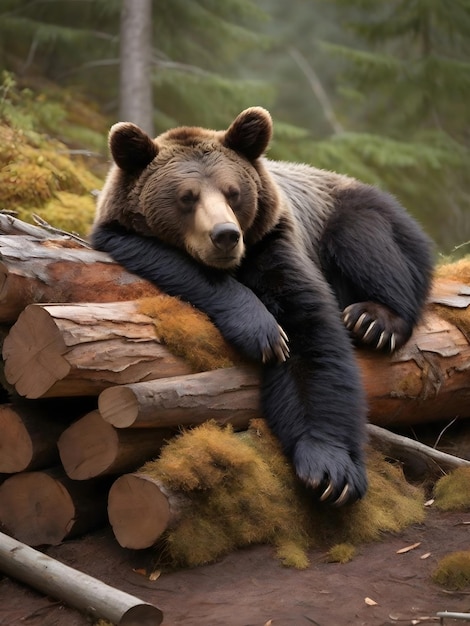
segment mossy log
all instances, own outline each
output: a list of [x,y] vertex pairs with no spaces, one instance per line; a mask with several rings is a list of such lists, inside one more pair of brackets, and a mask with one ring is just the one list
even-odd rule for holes
[[162,446],[173,433],[166,429],[135,430],[135,429],[118,430],[103,420],[99,412],[95,410],[82,417],[67,428],[62,432],[57,442],[61,462],[68,477],[74,480],[85,480],[100,476],[121,474],[137,468],[149,459],[157,457]]
[[72,241],[65,239],[42,239],[35,237],[16,235],[0,235],[0,323],[13,323],[25,307],[32,303],[90,302],[109,302],[130,300],[158,294],[158,290],[149,283],[128,272],[112,261],[108,255],[100,252],[82,247]]
[[111,479],[97,479],[89,481],[73,481],[66,476],[62,468],[57,467],[49,470],[18,473],[6,479],[0,486],[0,523],[15,538],[32,546],[45,545],[57,545],[67,538],[82,534],[105,523],[107,515],[106,501]]
[[[122,475],[111,486],[108,497],[108,517],[116,539],[122,547],[134,549],[144,549],[156,544],[163,532],[175,525],[187,515],[191,515],[191,499],[182,492],[175,493],[155,477],[151,463],[136,472]],[[373,447],[380,449],[383,453],[399,459],[414,456],[424,459],[429,466],[434,468],[438,467],[442,470],[451,470],[461,467],[470,467],[470,462],[439,451],[402,436],[390,432],[380,427],[368,424],[368,433]]]
[[4,341],[3,356],[5,363],[4,373],[8,382],[14,386],[18,394],[31,399],[66,396],[96,395],[108,386],[186,374],[192,371],[184,359],[174,356],[159,342],[152,319],[138,312],[138,302],[117,302],[119,303],[29,305],[21,314]]

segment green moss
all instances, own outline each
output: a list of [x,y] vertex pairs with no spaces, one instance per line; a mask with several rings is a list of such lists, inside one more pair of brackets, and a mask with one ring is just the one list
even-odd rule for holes
[[237,548],[256,543],[265,543],[274,546],[278,557],[283,564],[301,569],[309,565],[308,550],[314,547],[326,547],[343,543],[354,545],[379,538],[386,531],[396,532],[424,518],[423,492],[407,483],[400,468],[385,461],[378,453],[370,451],[368,465],[370,488],[364,500],[348,507],[336,509],[313,502],[310,493],[296,478],[277,441],[271,434],[264,420],[253,420],[247,432],[237,434],[230,428],[222,428],[213,423],[206,423],[171,440],[163,450],[160,458],[145,465],[141,471],[161,481],[175,494],[181,494],[188,503],[187,513],[163,538],[164,554],[173,565],[198,565],[212,561]]
[[470,551],[461,551],[449,554],[440,560],[432,575],[432,578],[434,582],[448,589],[455,590],[461,590],[466,588],[470,588]]
[[470,509],[470,467],[462,467],[455,470],[439,479],[434,488],[435,506],[444,511],[463,510]]
[[91,191],[102,186],[102,180],[90,173],[83,163],[70,159],[65,146],[58,142],[45,139],[34,133],[28,133],[0,124],[0,206],[5,209],[17,212],[19,218],[32,223],[32,213],[37,213],[47,221],[56,227],[74,231],[84,235],[88,232],[92,223],[95,210],[95,205]]
[[327,562],[338,563],[346,563],[350,561],[354,558],[356,552],[356,548],[351,544],[345,543],[341,543],[335,545],[330,548],[327,554],[326,559]]

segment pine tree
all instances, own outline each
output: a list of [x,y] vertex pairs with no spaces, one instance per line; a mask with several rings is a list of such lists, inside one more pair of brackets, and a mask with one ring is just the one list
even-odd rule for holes
[[339,143],[347,146],[377,172],[383,184],[399,196],[425,224],[440,246],[445,249],[470,238],[470,199],[468,111],[470,92],[470,0],[335,0],[342,20],[366,45],[361,49],[323,42],[323,48],[343,58],[344,68],[339,85],[343,99],[343,113],[356,131],[341,138],[331,138],[329,144]]
[[[266,16],[251,0],[160,0],[153,0],[153,40],[151,81],[154,93],[154,121],[157,132],[181,123],[221,127],[244,107],[256,103],[268,103],[273,92],[262,80],[242,78],[238,61],[240,55],[263,45],[266,41],[255,30]],[[118,108],[119,60],[119,26],[122,2],[118,0],[95,0],[91,2],[75,2],[71,0],[43,1],[3,0],[0,12],[0,65],[30,79],[32,75],[40,74],[62,85],[77,89],[97,99],[103,109],[116,119]]]

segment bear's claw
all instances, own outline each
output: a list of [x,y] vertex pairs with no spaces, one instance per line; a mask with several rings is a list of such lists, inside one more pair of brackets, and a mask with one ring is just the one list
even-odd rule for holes
[[355,501],[362,498],[365,494],[367,489],[367,479],[365,466],[361,455],[341,446],[335,445],[330,446],[313,438],[308,437],[299,440],[294,449],[293,462],[297,475],[302,482],[317,495],[320,502],[328,503],[334,506],[341,506]]
[[360,343],[368,345],[377,350],[386,350],[391,353],[404,344],[409,338],[411,331],[410,325],[402,318],[385,306],[374,302],[363,302],[351,304],[343,310],[343,323],[350,332],[354,340]]
[[270,343],[269,346],[265,347],[262,352],[262,362],[266,363],[270,361],[275,360],[279,362],[284,362],[288,359],[290,355],[290,351],[288,343],[288,337],[282,327],[278,326],[280,336],[278,342],[274,344]]

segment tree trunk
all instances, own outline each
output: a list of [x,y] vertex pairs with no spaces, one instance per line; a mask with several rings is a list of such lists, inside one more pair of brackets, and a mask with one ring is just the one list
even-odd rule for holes
[[142,430],[128,429],[119,431],[103,420],[99,412],[95,410],[89,413],[69,426],[60,436],[57,443],[61,462],[68,477],[74,480],[85,480],[100,476],[121,474],[136,469],[149,459],[156,458],[163,444],[175,432],[161,429]]
[[139,126],[151,136],[154,137],[153,110],[152,74],[151,60],[152,54],[152,0],[123,0],[121,12],[120,43],[120,103],[119,112],[120,120],[133,122]]
[[0,237],[0,323],[14,322],[22,311],[28,304],[44,302],[108,302],[129,300],[159,294],[158,290],[147,281],[141,279],[125,270],[104,253],[80,247],[70,247],[70,242],[62,240],[42,240],[28,236],[13,235]]
[[18,473],[6,479],[0,487],[0,522],[15,538],[32,546],[46,545],[57,545],[67,538],[76,536],[104,524],[107,518],[106,499],[110,484],[109,480],[99,479],[83,482],[70,480],[60,468],[41,471]]
[[174,356],[160,344],[151,318],[138,312],[138,302],[120,302],[111,304],[31,305],[24,310],[4,341],[3,356],[5,363],[5,377],[20,395],[33,399],[43,397],[96,395],[108,386],[112,385],[150,380],[159,377],[169,377],[191,373],[191,368],[183,359]]

